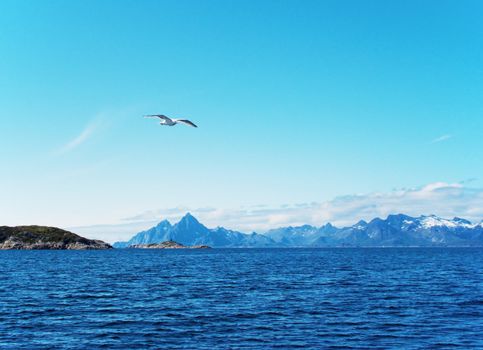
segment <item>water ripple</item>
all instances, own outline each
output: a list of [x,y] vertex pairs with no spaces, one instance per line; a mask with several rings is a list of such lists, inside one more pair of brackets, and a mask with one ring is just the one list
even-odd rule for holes
[[0,289],[0,349],[200,349],[296,349],[424,349],[483,348],[483,249],[261,249],[245,250],[217,249],[194,251],[115,250],[111,251],[0,251],[2,278]]

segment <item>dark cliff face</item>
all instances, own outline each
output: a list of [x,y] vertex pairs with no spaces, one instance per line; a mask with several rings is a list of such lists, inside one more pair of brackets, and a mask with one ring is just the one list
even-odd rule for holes
[[53,227],[35,226],[24,226],[14,227],[0,226],[0,249],[25,249],[29,250],[40,249],[51,249],[60,250],[64,249],[77,250],[100,249],[112,249],[110,245],[101,241],[88,239],[80,236],[68,231]]

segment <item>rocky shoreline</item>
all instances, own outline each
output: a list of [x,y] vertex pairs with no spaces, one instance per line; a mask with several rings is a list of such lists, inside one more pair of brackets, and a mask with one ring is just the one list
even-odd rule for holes
[[212,248],[206,245],[185,246],[177,242],[173,241],[166,241],[161,243],[143,244],[138,244],[129,246],[128,248],[135,249],[208,249]]
[[26,226],[14,227],[0,226],[0,250],[99,250],[112,249],[112,246],[100,240],[91,240],[80,236],[68,231],[53,227],[35,226]]

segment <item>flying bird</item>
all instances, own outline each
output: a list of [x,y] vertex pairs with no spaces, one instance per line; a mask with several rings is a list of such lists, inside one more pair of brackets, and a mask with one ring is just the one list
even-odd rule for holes
[[196,128],[198,127],[194,123],[189,120],[185,119],[178,119],[170,118],[164,115],[160,114],[155,114],[157,115],[146,115],[143,117],[148,118],[158,118],[161,120],[160,125],[171,126],[173,126],[179,123],[182,123]]

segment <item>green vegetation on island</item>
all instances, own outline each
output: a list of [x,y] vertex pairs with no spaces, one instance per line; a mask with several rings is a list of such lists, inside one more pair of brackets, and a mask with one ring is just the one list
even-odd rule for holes
[[0,226],[0,250],[86,250],[109,249],[113,248],[108,244],[99,240],[91,240],[68,231],[53,227],[37,226],[20,226],[16,227]]

